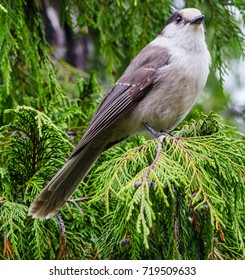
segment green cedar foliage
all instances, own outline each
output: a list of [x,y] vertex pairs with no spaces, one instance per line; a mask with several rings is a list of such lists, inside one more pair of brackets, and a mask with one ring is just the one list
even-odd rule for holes
[[[141,137],[138,141],[140,145],[133,147],[126,142],[106,153],[87,178],[87,184],[83,183],[81,188],[75,193],[73,203],[69,202],[60,212],[59,222],[55,222],[55,217],[48,220],[36,220],[27,217],[28,206],[47,181],[53,176],[64,162],[70,151],[70,145],[66,135],[52,123],[50,119],[42,113],[29,107],[18,107],[17,109],[8,111],[15,115],[13,122],[3,127],[1,131],[8,138],[9,142],[3,154],[5,165],[1,169],[1,205],[0,210],[1,232],[3,242],[1,250],[3,258],[41,259],[46,258],[68,258],[91,259],[97,257],[104,259],[238,259],[244,258],[244,219],[245,157],[244,140],[236,140],[236,132],[221,125],[216,116],[211,115],[207,116],[201,115],[178,131],[175,136],[168,136],[146,141]],[[79,205],[79,200],[84,202]]]
[[[137,259],[221,259],[244,258],[244,221],[244,186],[245,158],[244,141],[232,139],[234,131],[228,128],[221,129],[221,125],[214,115],[201,116],[178,131],[179,137],[168,136],[148,141],[137,147],[131,148],[124,152],[119,148],[114,149],[113,154],[117,150],[118,155],[102,163],[95,171],[93,186],[97,186],[98,191],[90,203],[103,200],[106,208],[105,223],[102,234],[103,238],[99,240],[99,247],[102,258],[119,258],[123,257]],[[130,237],[130,243],[127,250],[113,246]]]
[[[68,203],[57,216],[47,220],[33,219],[27,216],[29,204],[64,163],[86,128],[102,96],[94,73],[88,74],[75,69],[61,61],[53,60],[51,47],[46,43],[43,24],[41,19],[39,1],[20,0],[14,1],[2,0],[0,7],[0,144],[0,259],[231,259],[245,259],[244,194],[245,160],[244,137],[231,128],[225,126],[216,115],[192,114],[193,120],[180,126],[174,133],[175,137],[169,136],[148,140],[141,136],[129,140],[104,153]],[[73,28],[79,24],[81,32],[90,34],[94,43],[96,65],[92,64],[93,69],[101,72],[101,65],[105,64],[110,74],[118,76],[129,61],[140,49],[160,32],[171,11],[172,1],[120,1],[102,1],[77,0],[56,1],[60,5],[62,22],[67,23]],[[244,48],[239,23],[235,18],[235,6],[244,18],[244,1],[186,1],[186,6],[200,8],[206,16],[206,28],[213,61],[213,70],[219,70],[221,84],[227,61],[243,56]],[[73,14],[77,15],[77,22],[73,22]]]

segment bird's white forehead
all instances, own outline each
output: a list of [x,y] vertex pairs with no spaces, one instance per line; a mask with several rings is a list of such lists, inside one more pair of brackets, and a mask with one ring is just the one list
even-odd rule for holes
[[182,9],[177,12],[182,15],[185,19],[189,19],[190,20],[198,16],[202,15],[201,11],[195,8],[184,8],[186,9]]

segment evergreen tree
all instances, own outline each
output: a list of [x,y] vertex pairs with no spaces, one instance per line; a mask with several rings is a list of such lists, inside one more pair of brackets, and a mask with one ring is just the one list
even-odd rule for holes
[[[171,136],[149,140],[140,135],[125,142],[104,153],[70,200],[57,216],[47,220],[33,219],[27,216],[29,206],[36,196],[64,163],[85,130],[102,96],[96,77],[104,81],[108,77],[105,72],[109,73],[111,80],[115,80],[138,51],[158,34],[175,6],[172,1],[130,1],[101,1],[80,0],[53,1],[58,5],[62,24],[71,30],[78,29],[89,38],[94,47],[90,63],[90,73],[76,69],[56,57],[52,48],[46,41],[44,22],[46,1],[18,0],[14,1],[2,0],[0,7],[0,138],[1,142],[0,171],[0,259],[7,259],[245,259],[245,208],[244,204],[245,170],[245,136],[229,126],[217,115],[200,113],[194,109],[190,115],[193,119],[181,123]],[[245,5],[243,0],[231,1],[208,1],[190,0],[185,2],[185,6],[199,8],[206,16],[207,39],[213,62],[208,88],[219,92],[218,98],[224,98],[223,91],[212,86],[219,84],[222,89],[223,78],[229,61],[241,58],[244,54],[244,40],[240,25],[244,18]],[[242,17],[235,17],[238,11]],[[219,79],[214,75],[219,72]]]

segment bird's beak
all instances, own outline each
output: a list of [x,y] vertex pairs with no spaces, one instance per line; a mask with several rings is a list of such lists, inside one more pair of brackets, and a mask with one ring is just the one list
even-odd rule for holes
[[201,15],[196,17],[190,21],[190,24],[201,24],[204,18],[204,15]]

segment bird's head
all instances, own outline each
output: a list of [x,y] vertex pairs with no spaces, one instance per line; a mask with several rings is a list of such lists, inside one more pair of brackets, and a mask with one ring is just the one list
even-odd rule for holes
[[192,39],[196,39],[198,37],[202,39],[203,39],[204,35],[204,31],[203,22],[204,17],[201,12],[197,9],[193,8],[185,8],[187,9],[182,9],[175,12],[169,19],[166,23],[164,28],[161,34],[165,37],[170,39],[177,44],[179,43],[184,44],[188,44]]

